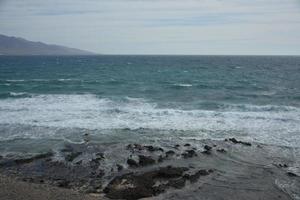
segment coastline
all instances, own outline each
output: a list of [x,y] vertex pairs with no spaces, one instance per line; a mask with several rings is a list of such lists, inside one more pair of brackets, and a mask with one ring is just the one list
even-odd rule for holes
[[52,152],[22,157],[7,156],[0,159],[1,185],[7,187],[0,187],[0,194],[7,199],[22,199],[24,195],[28,195],[26,199],[64,199],[107,199],[179,199],[293,199],[299,198],[300,176],[299,178],[300,166],[296,156],[300,154],[300,149],[281,146],[267,145],[242,141],[231,138],[224,141],[208,140],[189,140],[175,141],[167,140],[151,144],[112,144],[106,145],[93,143],[89,140],[82,144],[66,144],[64,148],[57,152]]

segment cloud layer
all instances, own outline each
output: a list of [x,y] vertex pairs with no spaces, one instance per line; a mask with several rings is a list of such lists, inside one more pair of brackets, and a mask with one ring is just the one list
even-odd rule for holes
[[238,0],[85,0],[54,0],[50,1],[28,0],[4,0],[0,1],[0,30],[3,34],[19,36],[32,40],[60,44],[107,54],[252,54],[256,55],[267,54],[300,54],[300,2],[296,0],[254,0],[250,1]]

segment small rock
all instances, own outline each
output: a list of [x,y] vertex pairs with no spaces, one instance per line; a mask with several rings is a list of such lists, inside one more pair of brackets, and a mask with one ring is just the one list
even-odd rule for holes
[[239,142],[234,138],[229,138],[229,142],[230,141],[236,144],[237,143]]
[[150,165],[155,163],[155,160],[149,156],[139,155],[139,165],[142,166]]
[[201,153],[209,155],[211,154],[211,151],[207,150],[202,151]]
[[185,184],[186,180],[183,178],[178,178],[180,179],[170,180],[167,185],[174,188],[179,189],[185,186]]
[[229,138],[229,141],[233,142],[235,144],[242,144],[247,146],[251,146],[251,143],[247,142],[239,141],[234,138]]
[[297,177],[298,175],[292,172],[287,172],[287,175],[291,177]]
[[139,150],[143,150],[144,149],[142,145],[138,144],[134,144],[134,148]]
[[104,159],[105,158],[104,153],[100,152],[99,152],[95,154],[96,156],[96,158],[100,159]]
[[81,152],[72,152],[70,153],[65,156],[65,160],[69,162],[71,162],[80,155],[83,153]]
[[166,154],[167,158],[169,156],[171,156],[175,154],[175,152],[171,150],[167,151]]
[[162,152],[165,150],[160,147],[156,147],[149,145],[151,146],[144,146],[147,150],[151,152],[158,151],[162,151]]
[[226,150],[222,148],[223,149],[218,149],[215,151],[222,153],[226,153]]
[[163,162],[164,159],[162,155],[160,155],[158,159],[158,162]]
[[123,168],[123,165],[118,164],[116,165],[117,167],[118,172],[119,171],[123,170],[124,166]]
[[194,150],[188,150],[186,151],[181,155],[185,158],[190,158],[198,155],[197,154]]
[[131,167],[138,167],[138,163],[134,160],[129,158],[128,160],[127,158],[127,164]]
[[205,145],[204,148],[205,150],[209,151],[213,148],[211,146]]
[[187,143],[183,145],[186,147],[191,146],[191,144]]
[[55,184],[56,186],[66,188],[68,187],[70,182],[66,180],[57,180]]

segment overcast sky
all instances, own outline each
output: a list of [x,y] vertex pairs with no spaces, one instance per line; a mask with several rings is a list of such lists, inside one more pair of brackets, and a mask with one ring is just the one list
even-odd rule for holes
[[300,55],[300,0],[47,0],[0,0],[0,33],[13,36],[23,37],[30,40],[64,45],[106,54],[206,54],[250,54],[254,55],[279,54],[284,55],[289,54]]

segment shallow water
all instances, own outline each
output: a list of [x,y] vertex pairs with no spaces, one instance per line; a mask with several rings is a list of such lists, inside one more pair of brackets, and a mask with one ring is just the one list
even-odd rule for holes
[[21,152],[42,151],[53,148],[66,141],[79,143],[85,140],[84,134],[88,133],[92,140],[103,143],[114,143],[139,140],[144,141],[178,138],[185,139],[200,138],[222,139],[229,137],[235,137],[250,141],[287,146],[300,147],[300,57],[256,57],[220,56],[98,56],[76,57],[45,57],[41,56],[23,57],[8,57],[0,56],[0,152]]

